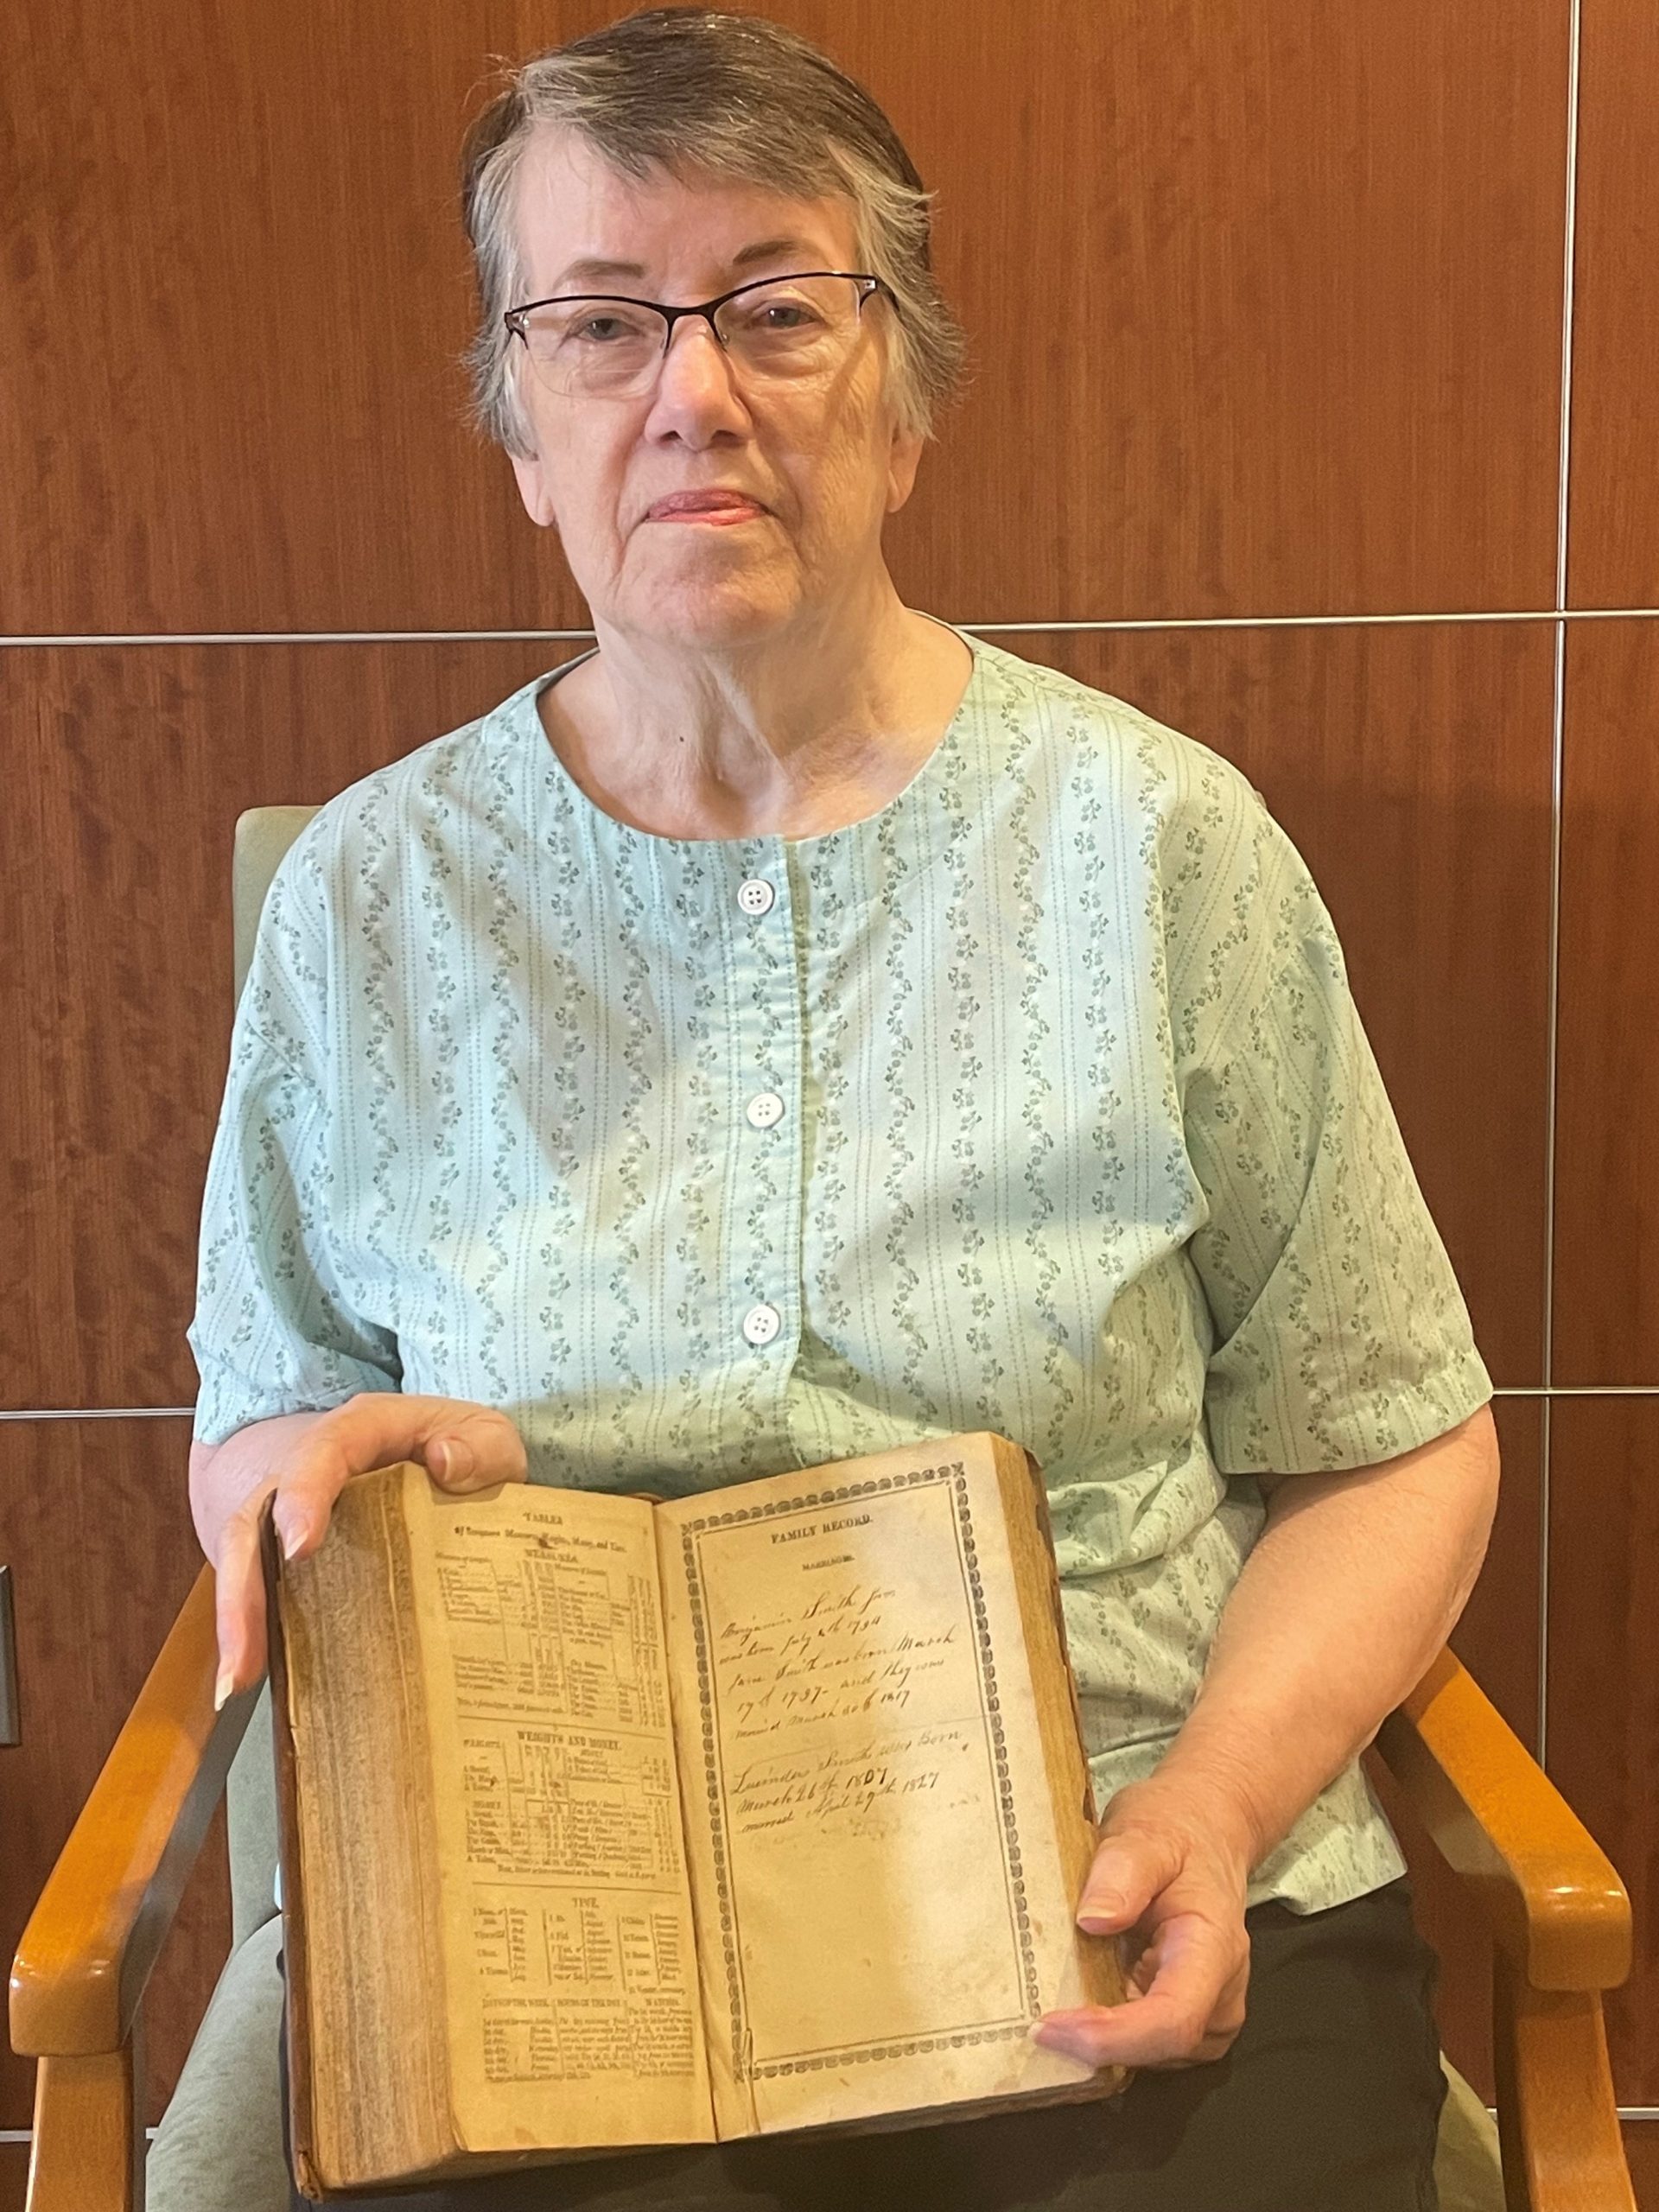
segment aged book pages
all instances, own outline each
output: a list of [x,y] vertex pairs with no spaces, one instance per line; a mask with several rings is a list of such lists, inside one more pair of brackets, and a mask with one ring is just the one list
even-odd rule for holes
[[909,2124],[943,2107],[962,2117],[1007,2099],[1100,2096],[1118,2082],[1029,2045],[1024,2031],[1046,2008],[1122,1998],[1113,1946],[1079,1936],[1071,1917],[1092,1844],[1092,1816],[1040,1483],[1017,1447],[982,1434],[657,1504],[601,1493],[512,1486],[455,1498],[408,1464],[348,1484],[321,1552],[287,1567],[265,1526],[284,1861],[296,2170],[312,2193],[759,2132]]
[[[292,2057],[291,2095],[297,2177],[310,2194],[426,2166],[454,2149],[441,2044],[425,2024],[441,2020],[445,2005],[425,1713],[408,1687],[418,1678],[413,1587],[397,1475],[348,1484],[335,1505],[326,1551],[281,1569],[282,1602],[272,1612],[271,1659],[286,1868],[284,1949]],[[277,1572],[268,1511],[264,1533],[269,1576]],[[327,1695],[327,1685],[353,1682],[357,1695]],[[400,2050],[404,2061],[389,2079],[384,2054]]]
[[651,1507],[631,1497],[511,1485],[472,1499],[442,1494],[412,1465],[403,1477],[429,1738],[448,1993],[448,2069],[457,2139],[474,2153],[558,2146],[643,2145],[713,2139]]
[[721,2137],[863,2121],[1024,2094],[1100,2095],[1117,2082],[1029,2044],[1026,2030],[1043,2010],[1122,1998],[1112,1945],[1079,1935],[1072,1917],[1091,1840],[1091,1813],[1039,1487],[1025,1455],[1001,1439],[961,1437],[662,1505],[656,1512],[701,1955],[709,2063]]

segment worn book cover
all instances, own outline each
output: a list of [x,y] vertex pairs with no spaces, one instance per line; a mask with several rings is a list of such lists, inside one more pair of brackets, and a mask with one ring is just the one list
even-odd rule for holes
[[1074,1925],[1095,1824],[1040,1478],[1016,1446],[982,1433],[669,1500],[517,1484],[455,1497],[408,1463],[348,1483],[317,1554],[284,1565],[266,1515],[295,2169],[312,2196],[638,2148],[800,2131],[881,2127],[1114,2092],[1124,2077],[1033,2046],[1026,2031],[1044,2010],[1122,1998],[1115,1947]]

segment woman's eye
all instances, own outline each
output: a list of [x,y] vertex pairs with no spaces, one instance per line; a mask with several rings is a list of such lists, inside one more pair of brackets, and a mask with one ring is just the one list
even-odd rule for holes
[[618,338],[635,334],[632,327],[620,318],[613,316],[598,316],[588,318],[576,326],[573,334],[579,339],[590,340],[597,343],[613,342]]

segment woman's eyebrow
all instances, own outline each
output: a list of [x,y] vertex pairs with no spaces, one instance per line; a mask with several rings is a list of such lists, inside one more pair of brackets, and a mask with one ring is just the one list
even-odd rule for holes
[[792,236],[784,236],[755,242],[743,247],[733,257],[729,265],[735,270],[789,254],[823,255],[823,249]]
[[555,295],[567,290],[571,285],[619,277],[642,278],[645,273],[644,264],[589,257],[578,258],[569,264],[553,282],[552,291]]
[[[621,278],[641,279],[648,274],[645,264],[594,257],[581,257],[569,264],[555,281],[550,297],[560,294],[572,285]],[[730,259],[728,265],[733,271],[789,254],[821,254],[823,249],[794,236],[780,236],[755,241],[743,246]]]

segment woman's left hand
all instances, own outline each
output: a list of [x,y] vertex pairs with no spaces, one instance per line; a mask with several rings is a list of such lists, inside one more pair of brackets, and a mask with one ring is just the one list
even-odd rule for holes
[[1243,2026],[1250,1958],[1244,1913],[1250,1853],[1246,1840],[1188,1795],[1154,1778],[1120,1790],[1108,1809],[1076,1918],[1087,1933],[1118,1935],[1125,1967],[1127,2000],[1122,2005],[1049,2012],[1031,2031],[1033,2043],[1094,2066],[1178,2067],[1214,2061],[1227,2050]]

